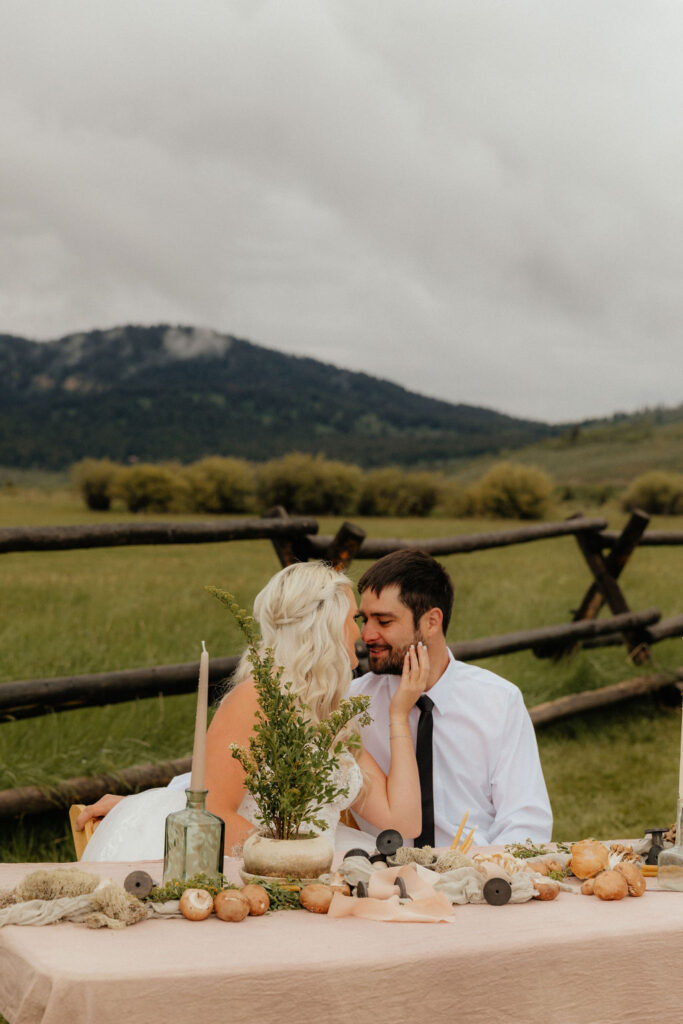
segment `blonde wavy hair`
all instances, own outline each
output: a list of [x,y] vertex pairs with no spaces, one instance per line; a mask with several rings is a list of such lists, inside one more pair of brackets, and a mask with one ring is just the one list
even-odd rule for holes
[[[351,584],[348,578],[324,562],[314,561],[287,566],[276,574],[257,596],[254,602],[254,613],[261,630],[260,652],[272,648],[275,665],[283,667],[282,682],[291,682],[293,692],[308,710],[312,721],[317,722],[336,710],[348,691],[352,675],[351,663],[345,642],[345,623],[349,610],[348,592]],[[233,676],[235,685],[248,678],[252,670],[245,651]]]

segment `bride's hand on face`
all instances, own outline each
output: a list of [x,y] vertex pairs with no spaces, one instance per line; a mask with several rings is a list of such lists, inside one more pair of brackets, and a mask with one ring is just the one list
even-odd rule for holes
[[429,658],[427,646],[419,641],[416,645],[412,645],[405,654],[403,669],[400,683],[390,703],[390,717],[401,716],[407,716],[421,694],[425,692],[429,678]]
[[421,804],[419,775],[412,740],[409,719],[410,711],[429,683],[429,657],[427,648],[422,642],[410,647],[405,656],[401,680],[391,700],[389,710],[389,734],[391,750],[390,771],[386,776],[366,750],[361,752],[361,765],[371,778],[371,783],[357,806],[358,812],[379,829],[396,828],[406,837],[413,838],[419,834],[421,827]]

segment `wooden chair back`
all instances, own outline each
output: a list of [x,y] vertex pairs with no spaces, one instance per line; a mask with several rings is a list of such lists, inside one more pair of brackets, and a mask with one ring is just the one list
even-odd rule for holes
[[77,860],[80,860],[87,845],[101,819],[89,819],[83,830],[79,831],[75,829],[75,823],[76,819],[85,808],[85,804],[73,804],[69,810],[69,817]]

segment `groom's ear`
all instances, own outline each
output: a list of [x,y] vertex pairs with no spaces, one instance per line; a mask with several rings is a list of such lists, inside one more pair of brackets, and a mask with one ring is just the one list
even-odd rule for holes
[[443,633],[443,612],[439,607],[434,607],[425,612],[420,621],[420,630],[426,639],[432,639]]

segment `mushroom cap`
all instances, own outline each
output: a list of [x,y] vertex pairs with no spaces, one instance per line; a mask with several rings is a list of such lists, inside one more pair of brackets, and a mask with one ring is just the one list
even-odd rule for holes
[[307,910],[316,913],[327,914],[333,895],[333,891],[330,886],[325,885],[321,883],[310,883],[302,888],[300,895],[300,901],[303,907]]
[[646,888],[646,881],[637,865],[629,861],[622,861],[614,868],[626,879],[628,890],[628,894],[635,897],[642,896]]
[[549,901],[553,900],[558,896],[560,889],[559,884],[553,880],[542,881],[534,880],[533,884],[536,891],[536,898],[542,901]]
[[270,907],[270,898],[266,890],[263,886],[256,884],[247,884],[240,891],[241,895],[249,902],[249,913],[253,916],[260,916],[266,913]]
[[592,877],[607,868],[609,856],[607,849],[602,843],[594,840],[584,840],[572,845],[569,865],[573,874],[578,878],[585,879]]
[[212,913],[214,902],[213,898],[209,892],[203,889],[193,888],[188,888],[182,893],[179,903],[179,908],[184,917],[193,921],[206,919]]
[[214,905],[215,912],[220,920],[238,922],[243,920],[249,915],[250,909],[250,905],[248,900],[239,890],[223,890],[215,896]]
[[602,872],[595,877],[594,884],[594,894],[603,900],[609,901],[623,899],[628,893],[628,886],[625,877],[619,872],[615,870],[608,870]]

